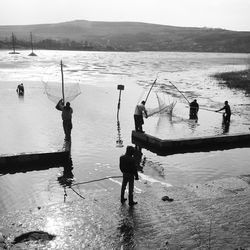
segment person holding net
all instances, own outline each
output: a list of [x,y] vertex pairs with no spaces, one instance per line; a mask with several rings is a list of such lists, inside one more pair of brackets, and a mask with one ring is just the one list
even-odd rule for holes
[[62,116],[63,123],[63,127],[65,135],[65,139],[66,141],[70,141],[71,139],[71,131],[73,126],[72,125],[72,118],[73,110],[70,106],[70,102],[66,102],[66,104],[64,107],[64,102],[62,98],[57,104],[56,107],[57,110],[62,111],[61,118]]
[[147,109],[146,111],[145,104],[147,102],[143,101],[140,104],[136,105],[135,111],[134,114],[135,130],[137,132],[144,133],[143,129],[142,128],[143,123],[144,125],[143,114],[145,114],[145,117],[148,118]]

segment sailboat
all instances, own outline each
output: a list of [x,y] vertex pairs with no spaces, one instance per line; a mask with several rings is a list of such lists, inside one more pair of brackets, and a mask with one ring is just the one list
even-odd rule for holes
[[32,32],[30,32],[31,46],[32,52],[28,55],[31,56],[37,56],[33,51],[33,45]]
[[11,40],[12,38],[12,45],[13,51],[11,52],[8,53],[10,54],[19,54],[19,52],[16,52],[15,48],[16,42],[16,38],[14,34],[12,32]]

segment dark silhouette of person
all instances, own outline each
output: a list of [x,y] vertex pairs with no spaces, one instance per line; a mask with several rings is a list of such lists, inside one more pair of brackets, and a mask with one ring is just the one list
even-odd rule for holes
[[22,83],[18,85],[16,91],[19,95],[23,95],[24,93],[24,88],[23,83]]
[[145,107],[145,101],[142,101],[140,104],[136,105],[135,111],[134,114],[135,130],[135,131],[144,133],[144,131],[142,129],[142,125],[144,124],[143,115],[144,113],[146,118],[148,117],[146,108]]
[[62,116],[63,123],[63,127],[65,135],[65,140],[70,141],[71,137],[71,131],[73,126],[72,125],[72,118],[73,110],[70,106],[70,104],[68,101],[64,107],[64,103],[62,99],[57,103],[56,108],[57,109],[61,111],[62,111],[61,118]]
[[127,199],[124,198],[124,196],[127,184],[129,184],[129,192],[128,196],[129,200],[129,206],[132,206],[137,204],[137,202],[135,202],[133,198],[134,186],[134,179],[138,180],[139,179],[136,165],[136,161],[134,157],[134,147],[132,146],[127,146],[126,151],[126,153],[120,157],[120,162],[119,166],[121,171],[123,174],[123,179],[121,189],[121,203],[123,204]]
[[193,119],[197,120],[198,118],[199,104],[198,104],[196,99],[194,99],[194,101],[189,104],[190,108],[189,117],[189,119]]
[[224,102],[225,106],[220,109],[214,112],[218,112],[224,110],[226,111],[223,113],[223,122],[224,124],[228,124],[230,123],[231,113],[231,109],[229,103],[228,105],[228,101],[226,101]]

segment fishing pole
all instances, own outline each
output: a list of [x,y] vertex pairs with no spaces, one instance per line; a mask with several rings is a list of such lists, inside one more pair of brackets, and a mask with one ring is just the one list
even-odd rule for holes
[[[169,80],[168,80],[170,84],[174,86],[177,90],[185,99],[188,103],[190,106],[190,102],[189,101],[181,91]],[[205,110],[213,112],[219,113],[221,113],[215,110],[212,110],[200,107],[199,109]]]
[[61,71],[62,85],[62,93],[63,105],[65,105],[65,101],[64,88],[64,81],[63,68],[63,64],[62,59],[60,64],[61,66]]
[[168,80],[171,85],[175,87],[180,94],[184,97],[186,101],[190,104],[190,102],[189,101],[181,91],[169,80]]
[[72,184],[71,187],[77,185],[85,184],[99,181],[112,178],[122,178],[122,176],[109,176],[102,178],[88,181],[77,183]]
[[145,105],[146,103],[148,98],[151,91],[157,80],[158,76],[159,73],[158,73],[156,78],[151,86],[151,87],[147,95],[145,101]]

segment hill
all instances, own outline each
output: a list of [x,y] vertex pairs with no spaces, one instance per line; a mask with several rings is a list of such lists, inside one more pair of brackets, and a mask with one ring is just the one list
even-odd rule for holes
[[7,26],[0,26],[0,48],[11,48],[11,42],[10,38],[13,31],[17,39],[17,43],[21,48],[29,47],[29,34],[32,32],[35,45],[36,48],[49,49],[71,49],[82,50],[86,49],[99,50],[125,50],[164,51],[183,51],[206,52],[229,52],[250,53],[250,32],[240,32],[220,29],[185,27],[179,27],[146,23],[132,22],[103,22],[81,20],[52,24],[25,25]]

